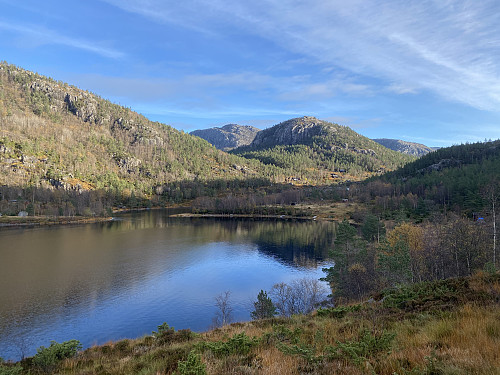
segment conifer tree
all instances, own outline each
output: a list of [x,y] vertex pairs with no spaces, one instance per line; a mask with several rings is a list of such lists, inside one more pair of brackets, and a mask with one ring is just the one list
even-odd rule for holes
[[276,308],[271,300],[268,296],[266,291],[261,290],[257,297],[257,301],[253,303],[255,310],[251,312],[251,317],[255,320],[260,319],[271,318],[277,314]]

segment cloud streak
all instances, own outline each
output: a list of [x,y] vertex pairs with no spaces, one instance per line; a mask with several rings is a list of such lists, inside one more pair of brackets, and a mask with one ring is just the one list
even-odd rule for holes
[[30,42],[42,45],[53,44],[66,46],[82,50],[103,56],[108,58],[117,59],[125,57],[125,54],[117,50],[101,46],[94,42],[62,35],[52,30],[41,27],[30,25],[20,25],[2,21],[0,19],[0,29],[15,33],[30,38]]
[[[169,23],[213,33],[230,28],[268,40],[283,49],[315,61],[325,68],[334,67],[331,74],[334,80],[338,69],[349,72],[356,77],[366,77],[378,80],[386,91],[405,95],[425,91],[431,92],[449,101],[464,103],[474,108],[496,112],[500,111],[500,6],[496,0],[475,1],[471,0],[451,1],[420,0],[416,1],[389,0],[382,3],[360,0],[347,1],[340,0],[303,2],[296,0],[258,0],[250,2],[227,2],[220,0],[186,0],[175,5],[158,0],[141,1],[137,0],[106,0],[110,4],[159,22]],[[313,81],[308,91],[326,95],[332,91],[325,87],[315,86]]]
[[194,100],[210,97],[213,99],[214,93],[221,97],[244,93],[255,93],[262,97],[279,100],[283,102],[305,102],[326,100],[336,95],[371,96],[373,90],[370,86],[358,83],[348,78],[339,78],[324,82],[315,82],[308,75],[275,76],[254,72],[237,72],[235,73],[201,74],[189,74],[173,78],[154,78],[156,79],[114,77],[97,74],[87,74],[72,76],[69,80],[79,82],[81,85],[107,96],[125,96],[137,101],[162,100],[188,97]]

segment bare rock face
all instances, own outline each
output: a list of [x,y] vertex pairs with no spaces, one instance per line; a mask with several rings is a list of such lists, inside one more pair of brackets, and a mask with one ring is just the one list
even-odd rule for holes
[[245,146],[250,144],[261,129],[250,126],[233,124],[229,124],[222,127],[216,127],[208,129],[196,130],[190,133],[190,134],[204,139],[219,149],[224,151],[228,151],[241,146]]
[[[251,145],[253,147],[271,147],[277,145],[289,145],[301,143],[313,137],[322,135],[325,131],[325,122],[310,116],[304,116],[304,117],[292,119],[281,123],[258,133]],[[335,128],[330,129],[335,131]]]
[[429,147],[422,144],[410,142],[394,139],[389,139],[383,138],[381,139],[373,139],[373,141],[377,142],[385,147],[390,149],[396,151],[406,154],[420,157],[426,154],[435,150],[436,148]]

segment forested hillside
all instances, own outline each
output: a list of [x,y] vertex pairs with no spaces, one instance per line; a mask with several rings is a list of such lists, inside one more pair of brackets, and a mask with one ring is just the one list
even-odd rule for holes
[[305,116],[305,117],[288,120],[258,133],[251,145],[234,149],[231,153],[250,159],[256,159],[268,165],[276,165],[288,171],[290,175],[302,178],[315,179],[322,176],[323,180],[331,178],[339,178],[338,172],[349,174],[350,178],[359,179],[399,167],[412,160],[412,157],[390,150],[344,126],[320,120],[313,117]]
[[103,207],[123,203],[139,205],[142,200],[154,203],[187,199],[202,195],[213,196],[219,191],[265,185],[284,178],[277,168],[222,152],[203,140],[163,124],[151,121],[131,110],[111,103],[93,94],[69,85],[1,62],[0,67],[0,184],[2,191],[0,212],[6,213],[24,210],[57,214],[103,214]]
[[[492,142],[460,145],[441,149],[426,155],[400,169],[350,187],[349,198],[361,204],[362,209],[352,213],[351,220],[358,222],[358,229],[345,221],[339,225],[332,255],[336,266],[327,270],[327,279],[331,284],[336,295],[349,299],[361,298],[371,291],[382,287],[461,276],[469,276],[479,271],[493,272],[498,269],[499,262],[498,245],[498,219],[500,212],[500,140]],[[386,224],[391,230],[386,234]]]
[[489,142],[459,145],[440,149],[406,165],[402,168],[375,179],[368,186],[372,189],[371,194],[381,196],[410,195],[421,202],[410,205],[417,207],[434,203],[444,209],[459,211],[471,216],[475,212],[481,212],[488,208],[492,191],[500,192],[500,140]]

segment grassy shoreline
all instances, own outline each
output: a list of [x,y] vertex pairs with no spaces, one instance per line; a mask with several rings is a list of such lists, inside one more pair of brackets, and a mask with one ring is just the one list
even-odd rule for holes
[[11,216],[2,216],[0,219],[0,228],[17,227],[47,226],[75,224],[82,224],[112,221],[112,217],[107,217],[63,216],[29,216],[25,217]]
[[[91,347],[72,355],[68,358],[42,364],[33,357],[14,363],[0,364],[7,374],[55,373],[60,374],[253,374],[273,375],[334,374],[428,375],[433,374],[500,374],[500,274],[487,275],[483,273],[472,277],[458,278],[422,283],[384,290],[368,301],[319,310],[309,315],[296,315],[289,318],[281,317],[233,324],[199,334],[186,330],[176,331],[167,325],[159,326],[158,331],[138,339],[126,339]],[[16,372],[7,372],[16,368]]]

